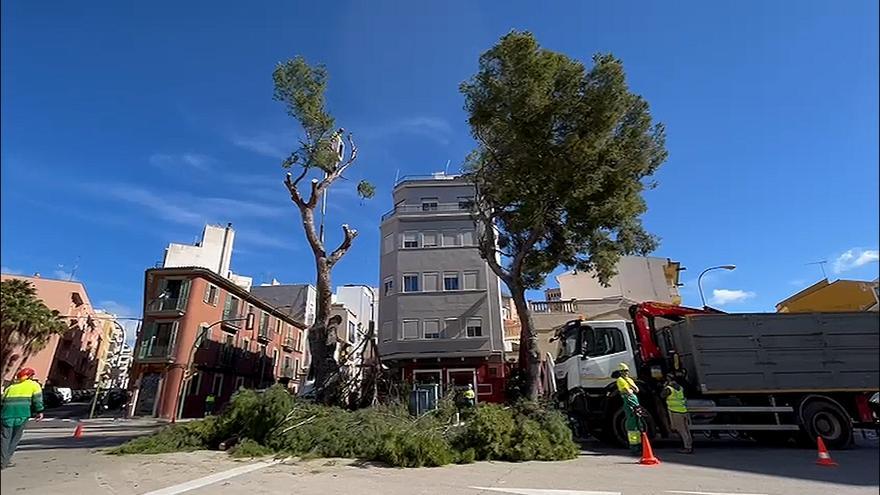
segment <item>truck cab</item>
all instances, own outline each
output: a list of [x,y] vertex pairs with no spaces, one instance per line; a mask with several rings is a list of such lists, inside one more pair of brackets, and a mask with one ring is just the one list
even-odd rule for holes
[[587,321],[577,320],[568,323],[557,331],[556,338],[559,344],[554,371],[556,382],[568,391],[579,389],[594,391],[603,390],[615,381],[612,374],[621,362],[627,364],[632,370],[636,370],[635,349],[630,323],[623,320],[597,321]]

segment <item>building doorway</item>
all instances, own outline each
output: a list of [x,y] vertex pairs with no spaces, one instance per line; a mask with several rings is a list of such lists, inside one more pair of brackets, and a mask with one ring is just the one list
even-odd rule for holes
[[468,385],[471,385],[476,394],[477,386],[475,369],[471,368],[464,368],[460,369],[447,369],[447,385],[450,393],[454,395],[467,388]]
[[154,416],[156,412],[157,399],[162,377],[161,373],[147,373],[142,376],[134,413],[137,416]]

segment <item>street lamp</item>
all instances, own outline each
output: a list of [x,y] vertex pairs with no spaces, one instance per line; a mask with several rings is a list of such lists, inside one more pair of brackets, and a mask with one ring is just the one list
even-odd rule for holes
[[721,265],[707,268],[701,272],[698,278],[698,287],[703,307],[705,308],[707,307],[702,287],[702,279],[705,274],[710,271],[715,270],[726,270],[730,271],[734,270],[737,266],[730,264],[726,265]]
[[204,338],[206,338],[211,328],[221,323],[245,321],[245,329],[249,330],[253,329],[255,316],[254,312],[250,312],[244,317],[227,319],[223,319],[213,323],[208,326],[201,329],[194,340],[187,363],[184,367],[184,374],[179,383],[177,398],[176,410],[172,420],[176,419],[182,415],[183,403],[183,394],[185,390],[184,383],[191,379],[195,351]]

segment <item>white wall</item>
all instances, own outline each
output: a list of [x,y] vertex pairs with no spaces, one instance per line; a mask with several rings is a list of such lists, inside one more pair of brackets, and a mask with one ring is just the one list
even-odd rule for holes
[[[357,286],[353,286],[349,287],[341,286],[336,289],[333,301],[343,305],[354,314],[363,331],[366,332],[369,328],[369,322],[371,318],[371,301],[373,293],[378,297],[378,289],[374,288],[372,294],[368,288]],[[373,301],[374,307],[373,311],[378,310],[377,301]]]
[[201,240],[198,245],[191,245],[171,243],[166,249],[163,267],[201,267],[209,269],[224,277],[228,277],[235,232],[231,227],[227,227],[211,225],[206,225]]
[[617,268],[618,274],[610,280],[608,287],[603,287],[592,273],[570,271],[556,277],[561,291],[561,297],[563,301],[573,299],[581,300],[590,299],[600,299],[614,297],[623,297],[637,302],[652,301],[672,303],[674,298],[678,293],[677,289],[668,285],[664,272],[664,267],[669,261],[665,258],[625,256],[620,259]]

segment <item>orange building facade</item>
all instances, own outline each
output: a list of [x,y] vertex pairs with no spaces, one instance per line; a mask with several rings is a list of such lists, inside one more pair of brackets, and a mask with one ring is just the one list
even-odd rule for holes
[[[263,388],[275,383],[282,383],[294,390],[299,387],[304,374],[306,337],[305,326],[289,317],[284,311],[256,298],[248,291],[210,270],[197,268],[160,268],[146,270],[144,309],[144,320],[137,339],[131,372],[132,414],[138,416],[155,416],[168,419],[176,417],[199,417],[205,413],[205,399],[212,394],[215,398],[215,408],[219,409],[228,402],[234,392],[242,388]],[[252,328],[248,328],[247,315],[254,314]]]
[[42,278],[38,275],[32,276],[24,276],[3,274],[0,278],[25,280],[35,287],[38,297],[51,309],[58,311],[68,325],[68,329],[64,334],[52,336],[44,348],[32,354],[28,354],[20,348],[13,351],[14,364],[3,375],[4,383],[11,381],[16,371],[22,367],[30,367],[36,371],[36,378],[44,384],[48,384],[75,389],[86,389],[94,386],[100,358],[99,351],[105,347],[103,341],[104,333],[89,299],[83,284],[77,281],[67,281]]

